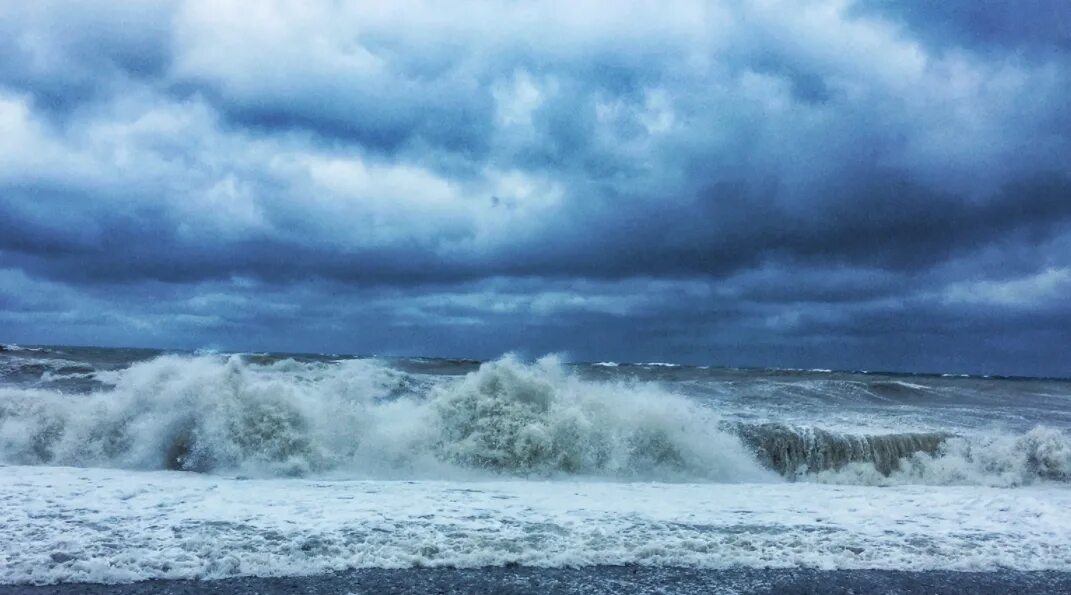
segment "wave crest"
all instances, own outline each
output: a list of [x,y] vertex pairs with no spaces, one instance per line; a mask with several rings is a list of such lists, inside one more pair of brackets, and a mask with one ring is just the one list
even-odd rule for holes
[[838,433],[810,427],[798,427],[775,423],[753,425],[738,424],[737,432],[748,446],[752,448],[763,463],[787,478],[800,478],[812,473],[839,469],[854,462],[872,466],[877,473],[887,476],[899,469],[903,460],[920,453],[935,454],[951,434],[939,432],[878,434],[870,435]]
[[720,430],[713,412],[688,400],[642,384],[586,382],[566,373],[556,358],[548,356],[529,366],[509,357],[485,364],[458,383],[435,392],[433,401],[441,426],[438,448],[446,459],[463,465],[524,474],[582,473],[632,477],[670,476],[725,481],[767,480],[770,475],[762,470],[734,436]]
[[940,432],[915,432],[861,435],[776,423],[729,423],[708,403],[668,392],[658,384],[622,379],[613,381],[585,379],[551,356],[529,364],[507,356],[460,377],[405,373],[374,359],[327,362],[270,361],[261,363],[239,356],[182,356],[168,355],[95,375],[112,388],[81,396],[36,388],[0,387],[0,462],[32,465],[61,465],[177,470],[283,476],[315,474],[347,477],[442,478],[495,475],[536,476],[587,475],[611,478],[725,482],[790,480],[883,485],[892,483],[1021,485],[1044,481],[1071,482],[1071,441],[1063,431],[1040,427],[1023,434],[962,435]]
[[955,485],[984,485],[1000,487],[1011,487],[1034,484],[1042,481],[1071,482],[1071,441],[1065,433],[1056,429],[1039,426],[1021,435],[1001,435],[951,436],[942,441],[934,451],[919,451],[903,458],[888,473],[881,473],[875,466],[857,462],[815,473],[810,477],[819,482],[877,485],[904,484]]
[[401,474],[452,476],[459,470],[524,475],[587,474],[614,477],[745,481],[768,480],[774,477],[754,460],[735,436],[719,429],[712,411],[648,385],[587,382],[574,377],[552,356],[529,365],[507,356],[459,379],[423,380],[369,360],[309,364],[286,360],[268,365],[251,365],[238,356],[163,356],[116,373],[112,390],[81,396],[31,389],[0,389],[0,456],[7,462],[287,475],[331,472],[362,476]]

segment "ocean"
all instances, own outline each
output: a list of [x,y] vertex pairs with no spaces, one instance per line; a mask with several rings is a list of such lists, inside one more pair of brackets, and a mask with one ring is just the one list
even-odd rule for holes
[[532,362],[509,356],[492,361],[316,355],[189,353],[141,350],[7,345],[0,358],[0,593],[694,592],[1071,592],[1071,380],[682,366],[664,363],[568,363],[551,355]]

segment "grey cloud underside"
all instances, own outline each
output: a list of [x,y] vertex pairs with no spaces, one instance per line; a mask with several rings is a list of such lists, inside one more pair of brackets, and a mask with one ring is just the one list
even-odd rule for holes
[[380,13],[320,4],[295,12],[190,1],[134,7],[110,2],[93,9],[49,2],[0,9],[0,175],[0,268],[12,285],[0,297],[5,322],[19,338],[195,345],[243,340],[245,347],[388,351],[487,356],[506,349],[573,351],[577,358],[730,360],[734,363],[932,369],[950,367],[1071,373],[1052,345],[1068,339],[1071,317],[1058,298],[1071,287],[1071,64],[1071,16],[1064,2],[1031,2],[1029,11],[990,2],[808,2],[767,10],[752,5],[680,2],[655,12],[630,3],[614,15],[596,9],[526,10],[473,6],[429,21],[427,7],[412,5]]
[[1071,50],[1071,7],[1067,3],[1048,0],[1028,0],[1012,3],[964,0],[951,0],[942,2],[875,0],[867,0],[856,5],[855,9],[861,14],[877,14],[903,20],[922,37],[935,45],[956,47],[965,45],[983,51],[987,49],[1002,50],[1009,48],[1054,52]]
[[663,208],[632,212],[605,207],[591,219],[579,214],[536,239],[503,247],[491,255],[443,254],[432,247],[393,246],[347,250],[329,246],[311,246],[266,236],[225,242],[208,237],[187,244],[161,212],[118,213],[83,210],[93,197],[48,195],[17,189],[5,191],[15,204],[0,205],[0,250],[50,277],[85,283],[147,279],[182,282],[250,275],[277,282],[313,277],[400,285],[470,280],[488,276],[527,276],[615,278],[638,276],[725,276],[769,260],[910,270],[930,268],[955,255],[990,245],[1040,244],[1066,231],[1071,212],[1071,181],[1065,176],[1042,174],[1036,179],[1017,182],[977,206],[951,196],[933,195],[898,178],[878,175],[844,190],[846,196],[817,201],[810,213],[796,214],[777,209],[770,198],[736,194],[731,188],[697,197],[675,211]]

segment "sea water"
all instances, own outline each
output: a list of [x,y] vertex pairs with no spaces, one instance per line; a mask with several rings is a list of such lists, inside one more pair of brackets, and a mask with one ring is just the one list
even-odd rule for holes
[[254,577],[322,577],[334,572],[403,571],[410,569],[541,569],[551,576],[584,568],[736,573],[773,572],[1071,572],[1071,383],[1064,380],[689,367],[666,364],[568,364],[551,355],[530,363],[511,356],[488,362],[437,359],[194,353],[83,348],[7,346],[0,356],[0,584],[17,585]]

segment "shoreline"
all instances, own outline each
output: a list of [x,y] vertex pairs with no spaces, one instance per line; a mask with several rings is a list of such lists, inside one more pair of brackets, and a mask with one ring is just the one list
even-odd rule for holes
[[242,577],[207,580],[153,580],[124,584],[69,583],[50,585],[0,585],[0,595],[187,595],[202,594],[237,595],[419,593],[463,594],[584,593],[796,593],[800,594],[871,593],[924,593],[955,594],[1071,592],[1071,571],[1002,571],[990,572],[871,570],[755,569],[744,568],[717,570],[672,567],[620,566],[591,566],[574,568],[494,567],[467,569],[444,568],[364,569],[301,577]]

